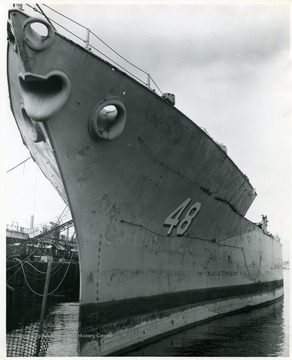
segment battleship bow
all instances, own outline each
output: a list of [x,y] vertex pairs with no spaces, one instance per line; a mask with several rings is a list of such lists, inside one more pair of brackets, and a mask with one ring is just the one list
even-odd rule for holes
[[[25,144],[45,175],[70,207],[77,235],[81,273],[79,337],[78,355],[104,355],[116,353],[142,342],[210,318],[277,300],[283,296],[282,246],[278,239],[268,233],[264,223],[255,224],[246,219],[245,215],[256,195],[248,179],[227,155],[226,149],[219,145],[204,131],[175,107],[173,95],[161,96],[115,66],[56,32],[47,21],[31,18],[21,11],[14,9],[9,12],[8,37],[8,80],[12,112]],[[39,21],[45,28],[45,35],[38,35],[32,25]]]

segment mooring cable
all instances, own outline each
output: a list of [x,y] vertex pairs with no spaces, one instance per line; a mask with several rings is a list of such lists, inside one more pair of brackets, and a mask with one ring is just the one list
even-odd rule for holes
[[[63,267],[65,265],[64,262],[58,262],[54,267],[51,272],[51,276],[52,276],[58,273]],[[27,261],[26,261],[22,263],[30,266],[37,272],[41,275],[45,275],[47,273],[39,270],[30,263]],[[36,275],[34,272],[28,269],[25,270],[28,272],[28,273]],[[45,278],[43,277],[39,277],[38,280]]]
[[[55,292],[56,292],[63,282],[68,272],[70,265],[71,265],[74,253],[72,253],[69,264],[68,265],[65,273],[63,277],[58,285],[54,290],[47,294],[47,295],[51,295]],[[20,263],[23,273],[26,284],[31,291],[36,295],[42,297],[43,297],[43,294],[40,294],[33,290],[29,283],[28,282],[21,260],[20,260],[16,258]]]

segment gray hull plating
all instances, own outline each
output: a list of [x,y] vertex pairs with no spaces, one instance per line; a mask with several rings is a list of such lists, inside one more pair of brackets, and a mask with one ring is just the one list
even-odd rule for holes
[[[161,334],[218,315],[276,300],[283,295],[282,248],[280,243],[244,217],[255,196],[255,192],[247,179],[222,149],[202,130],[175,108],[150,90],[91,53],[54,32],[52,41],[36,51],[24,36],[28,17],[18,11],[11,11],[9,15],[14,36],[8,46],[8,78],[12,110],[25,144],[42,170],[70,207],[78,237],[81,274],[79,348],[79,355],[107,355]],[[100,111],[110,105],[114,106],[117,112],[113,119],[101,119]]]

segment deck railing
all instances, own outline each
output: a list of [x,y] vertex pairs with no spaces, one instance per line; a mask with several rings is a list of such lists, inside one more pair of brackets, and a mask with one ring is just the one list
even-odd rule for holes
[[[125,72],[153,91],[157,91],[163,94],[157,84],[154,80],[150,73],[139,67],[127,59],[114,49],[91,30],[87,27],[58,11],[50,6],[43,4],[42,5],[48,13],[45,14],[41,7],[38,5],[24,4],[30,9],[42,15],[52,26],[58,33],[58,28],[74,37],[76,42],[84,46],[86,50],[97,52],[100,57],[109,61],[119,69]],[[74,32],[73,28],[77,26],[80,29]],[[21,3],[21,10],[24,11],[23,5]],[[100,49],[104,49],[110,54],[108,54]],[[98,45],[95,45],[94,41],[98,41]],[[113,56],[117,57],[119,61],[115,60]],[[83,35],[80,30],[82,29]],[[121,64],[122,61],[124,65]]]

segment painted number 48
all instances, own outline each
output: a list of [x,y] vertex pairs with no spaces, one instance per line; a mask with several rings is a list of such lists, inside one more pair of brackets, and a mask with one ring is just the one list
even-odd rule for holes
[[166,219],[164,223],[165,226],[169,226],[170,227],[168,231],[167,235],[170,235],[175,227],[177,227],[176,231],[178,236],[182,236],[188,229],[191,225],[192,221],[198,213],[201,207],[201,203],[197,202],[191,206],[190,207],[187,212],[181,220],[181,216],[186,208],[187,208],[192,199],[188,198],[171,213]]

